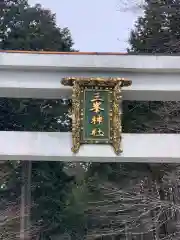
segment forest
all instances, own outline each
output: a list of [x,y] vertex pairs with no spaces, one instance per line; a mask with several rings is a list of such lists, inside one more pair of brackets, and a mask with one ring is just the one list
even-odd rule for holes
[[[45,161],[47,162],[32,162],[31,177],[31,207],[30,212],[31,228],[24,230],[29,232],[32,240],[107,240],[178,240],[180,236],[180,166],[175,164],[115,163],[71,163]],[[0,50],[57,51],[65,52],[78,51],[82,49],[74,49],[73,37],[69,29],[57,26],[55,14],[39,5],[30,6],[27,0],[0,0]],[[129,43],[128,54],[180,54],[180,2],[176,0],[146,0],[141,7],[144,14],[138,18],[134,27],[129,34]],[[67,132],[71,131],[71,118],[69,112],[71,108],[71,99],[44,100],[0,98],[0,131],[53,131]],[[123,101],[123,133],[180,133],[180,102],[153,102]],[[20,206],[22,191],[22,171],[27,165],[22,161],[1,161],[0,176],[1,185],[0,190],[0,240],[19,239],[20,225]]]

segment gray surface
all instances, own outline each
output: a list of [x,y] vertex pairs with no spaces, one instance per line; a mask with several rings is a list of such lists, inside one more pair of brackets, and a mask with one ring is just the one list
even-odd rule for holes
[[180,162],[180,150],[179,146],[180,140],[180,135],[176,134],[123,134],[123,152],[120,156],[116,156],[111,146],[107,145],[82,145],[80,151],[76,155],[71,152],[71,133],[62,133],[30,132],[1,132],[0,137],[0,160],[40,160],[63,161],[75,161],[114,162]]
[[173,72],[175,71],[180,72],[180,56],[175,56],[139,55],[91,55],[69,54],[54,54],[16,53],[6,53],[0,52],[0,64],[1,68],[14,68],[45,69],[71,69],[69,68],[78,69],[99,69],[105,71],[110,70],[115,71],[125,71],[123,70],[132,71],[136,71],[141,72],[145,71],[168,72],[166,71]]
[[136,72],[110,71],[92,71],[58,70],[11,70],[8,69],[4,70],[0,69],[0,97],[31,98],[50,98],[71,97],[72,92],[72,88],[63,86],[60,82],[63,77],[77,76],[78,77],[123,77],[132,80],[132,86],[123,88],[123,100],[162,100],[167,101],[172,100],[176,101],[180,100],[180,78],[179,73],[140,73]]

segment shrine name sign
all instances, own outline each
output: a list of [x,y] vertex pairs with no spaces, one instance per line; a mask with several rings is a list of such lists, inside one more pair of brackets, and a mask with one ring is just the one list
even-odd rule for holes
[[62,84],[66,86],[73,86],[72,103],[72,152],[76,154],[79,150],[81,144],[111,144],[113,147],[116,154],[118,155],[122,152],[121,143],[121,134],[122,130],[121,121],[121,105],[122,97],[121,93],[122,87],[129,86],[131,85],[131,81],[123,78],[81,78],[71,77],[62,79]]

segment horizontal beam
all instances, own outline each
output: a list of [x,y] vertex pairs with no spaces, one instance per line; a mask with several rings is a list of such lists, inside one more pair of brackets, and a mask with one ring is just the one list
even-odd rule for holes
[[63,97],[71,98],[72,88],[63,86],[60,82],[63,77],[69,77],[73,76],[82,77],[95,77],[99,76],[104,77],[121,77],[126,78],[132,80],[132,85],[129,87],[123,87],[123,100],[161,101],[180,101],[180,85],[179,74],[177,73],[169,74],[171,73],[143,73],[133,72],[113,71],[115,72],[107,71],[94,71],[96,72],[82,70],[84,71],[66,70],[34,70],[0,69],[0,97],[25,98],[36,98],[53,99],[57,99]]
[[176,134],[123,134],[123,138],[122,142],[123,148],[123,152],[120,156],[116,156],[111,146],[107,145],[82,145],[78,154],[74,155],[71,151],[71,133],[39,132],[4,132],[0,132],[0,160],[23,160],[46,161],[46,160],[53,161],[65,161],[104,162],[135,162],[158,163],[166,162],[167,163],[180,163],[180,149],[179,145],[180,139],[180,135]]
[[50,54],[20,53],[16,52],[12,53],[4,52],[0,52],[0,68],[21,69],[52,69],[50,70],[59,69],[75,69],[88,69],[95,70],[112,71],[116,70],[127,71],[150,72],[173,72],[175,71],[180,72],[180,56],[171,56],[143,55],[119,55],[113,54],[109,55],[77,54],[66,54],[68,53],[60,54]]
[[180,101],[180,83],[179,79],[180,67],[180,56],[160,56],[138,55],[102,55],[58,54],[52,54],[8,53],[0,52],[0,97],[27,98],[36,98],[53,99],[63,97],[71,97],[72,89],[68,87],[62,86],[60,82],[63,77],[69,77],[73,76],[82,77],[123,77],[132,80],[132,86],[123,89],[123,99],[126,100],[159,101]]

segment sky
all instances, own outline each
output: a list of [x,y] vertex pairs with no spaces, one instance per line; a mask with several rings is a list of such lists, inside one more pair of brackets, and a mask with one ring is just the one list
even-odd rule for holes
[[62,28],[67,26],[71,32],[73,39],[75,43],[74,48],[80,51],[91,52],[126,52],[128,45],[128,39],[130,31],[133,27],[139,13],[128,10],[129,11],[120,11],[120,6],[126,6],[119,3],[123,0],[29,0],[29,3],[32,5],[39,3],[45,8],[49,9],[54,13],[56,13],[57,25]]

